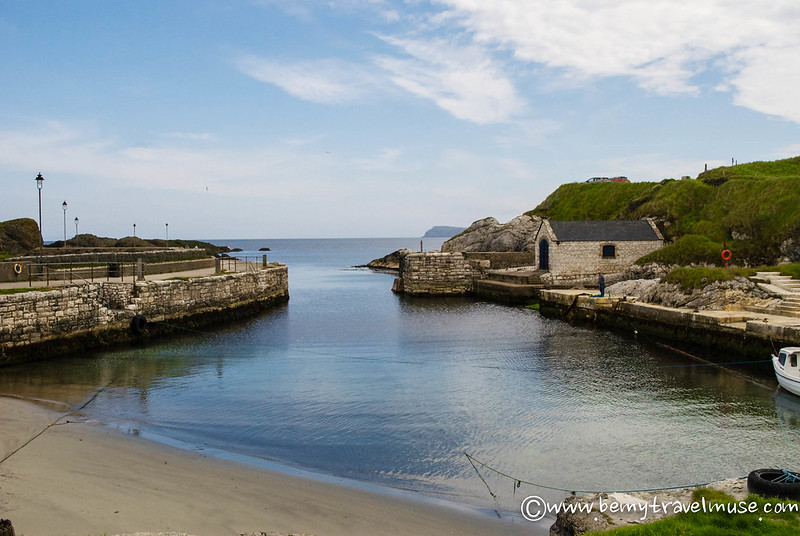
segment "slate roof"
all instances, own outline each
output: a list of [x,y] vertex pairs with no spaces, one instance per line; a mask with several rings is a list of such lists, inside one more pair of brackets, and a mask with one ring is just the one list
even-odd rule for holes
[[654,241],[661,240],[647,220],[615,220],[593,221],[552,221],[548,221],[555,234],[555,239],[561,241]]

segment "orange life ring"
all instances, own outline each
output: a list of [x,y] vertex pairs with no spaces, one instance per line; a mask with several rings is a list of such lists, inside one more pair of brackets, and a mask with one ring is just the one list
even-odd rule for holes
[[22,265],[18,263],[14,265],[14,270],[15,274],[19,274],[18,275],[22,273]]
[[730,250],[726,249],[724,250],[723,250],[721,254],[721,258],[725,261],[727,261],[731,259],[732,254]]

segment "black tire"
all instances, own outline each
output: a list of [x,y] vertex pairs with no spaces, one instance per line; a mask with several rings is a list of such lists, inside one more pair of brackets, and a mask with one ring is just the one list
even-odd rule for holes
[[773,481],[785,476],[784,470],[779,469],[760,469],[752,471],[747,477],[748,491],[766,497],[774,497],[800,500],[800,474],[792,472],[791,474],[797,477],[797,483],[777,482]]
[[145,317],[141,315],[135,315],[131,321],[130,328],[132,332],[136,335],[141,335],[145,330],[147,325],[147,321]]

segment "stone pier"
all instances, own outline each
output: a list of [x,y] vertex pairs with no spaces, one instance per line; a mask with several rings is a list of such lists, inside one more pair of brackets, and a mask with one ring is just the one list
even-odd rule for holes
[[[196,327],[232,318],[288,300],[288,269],[284,264],[273,263],[262,269],[223,275],[183,279],[121,283],[97,282],[45,291],[33,291],[14,294],[0,295],[0,364],[45,358],[56,354],[151,336],[168,331],[167,326],[158,322],[167,322],[172,326],[188,325]],[[134,317],[140,318],[138,327],[131,324]],[[142,317],[148,328],[141,330]]]

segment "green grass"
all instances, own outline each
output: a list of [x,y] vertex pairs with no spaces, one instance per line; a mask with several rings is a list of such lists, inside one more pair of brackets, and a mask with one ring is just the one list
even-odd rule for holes
[[721,255],[723,244],[701,235],[686,235],[679,238],[673,243],[642,257],[635,262],[639,264],[645,264],[653,262],[664,264],[670,264],[687,265],[693,263],[700,263],[718,265],[722,263]]
[[[735,536],[743,535],[782,536],[797,535],[800,531],[800,512],[790,512],[772,513],[777,509],[800,508],[800,504],[794,501],[774,499],[765,499],[756,495],[751,495],[744,501],[736,501],[728,495],[717,491],[702,488],[695,491],[693,498],[694,502],[702,505],[703,499],[707,505],[724,504],[726,510],[736,508],[735,513],[721,512],[684,512],[661,520],[646,524],[619,528],[609,531],[588,533],[598,536]],[[756,511],[752,513],[746,510],[752,507]]]
[[681,267],[672,271],[665,276],[662,281],[668,283],[678,283],[683,291],[691,291],[697,288],[702,288],[715,282],[732,280],[737,276],[744,275],[741,270],[735,269],[696,267]]
[[754,179],[795,177],[800,176],[800,156],[781,160],[764,162],[762,161],[742,164],[729,167],[726,166],[709,170],[698,175],[698,179],[708,182],[712,182],[721,179]]
[[528,214],[556,220],[593,220],[654,218],[667,241],[675,241],[688,236],[705,238],[705,245],[696,237],[691,243],[668,249],[660,254],[657,261],[674,264],[720,262],[719,255],[724,240],[734,254],[735,263],[742,265],[774,264],[782,255],[779,245],[788,238],[800,239],[800,157],[772,162],[758,162],[714,169],[700,174],[697,179],[666,179],[660,182],[618,183],[565,183]]
[[53,290],[53,288],[47,287],[29,287],[25,288],[14,288],[0,289],[0,295],[16,294],[35,291],[48,291]]
[[629,204],[634,200],[641,197],[650,191],[653,187],[653,183],[609,183],[574,183],[564,184],[549,196],[538,207],[527,213],[556,220],[595,220],[618,219],[626,213]]

